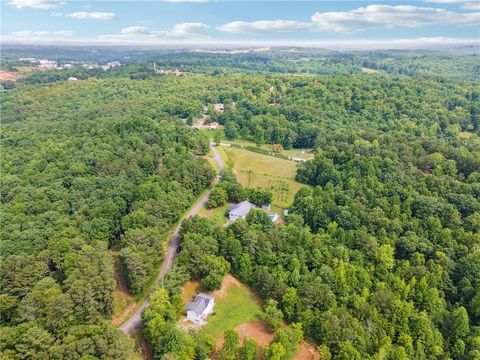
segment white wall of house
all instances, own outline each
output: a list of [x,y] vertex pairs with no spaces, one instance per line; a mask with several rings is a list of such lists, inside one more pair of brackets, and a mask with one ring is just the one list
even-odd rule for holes
[[214,304],[214,299],[212,299],[202,313],[198,315],[193,311],[187,311],[187,318],[188,320],[199,324],[203,324],[208,316],[209,315],[213,312]]

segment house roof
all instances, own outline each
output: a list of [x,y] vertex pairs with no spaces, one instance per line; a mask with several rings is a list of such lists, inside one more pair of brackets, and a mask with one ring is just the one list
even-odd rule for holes
[[197,315],[201,315],[208,305],[213,299],[213,297],[203,293],[201,293],[197,295],[193,301],[188,303],[187,306],[187,311],[192,311]]
[[230,209],[229,213],[232,214],[239,216],[243,216],[247,215],[249,211],[253,208],[255,208],[255,205],[246,200],[239,203],[235,206]]

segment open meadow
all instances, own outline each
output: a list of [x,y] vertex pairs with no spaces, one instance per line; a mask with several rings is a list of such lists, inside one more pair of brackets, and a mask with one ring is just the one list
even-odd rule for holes
[[235,147],[221,147],[224,151],[226,165],[231,164],[234,173],[241,184],[247,187],[260,187],[266,189],[271,190],[273,194],[273,210],[279,210],[288,208],[291,204],[296,193],[301,187],[306,186],[294,180],[297,166],[296,162],[258,153]]

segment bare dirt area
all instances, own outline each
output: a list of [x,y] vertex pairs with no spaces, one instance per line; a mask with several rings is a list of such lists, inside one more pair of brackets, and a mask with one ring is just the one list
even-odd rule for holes
[[[245,338],[249,338],[253,339],[257,342],[258,348],[258,354],[261,359],[262,351],[263,347],[268,344],[272,341],[273,335],[268,330],[265,323],[262,321],[253,321],[251,322],[245,323],[238,326],[234,329],[238,334],[240,339],[240,345],[243,345]],[[216,349],[212,355],[212,359],[216,359],[220,350],[224,342],[223,335],[217,339],[216,344]]]
[[12,81],[16,81],[17,79],[17,75],[15,73],[4,71],[0,71],[0,80],[8,81],[6,80]]
[[112,318],[112,325],[119,325],[125,321],[131,312],[135,310],[137,304],[133,296],[129,290],[127,286],[125,277],[118,263],[118,259],[116,259],[115,273],[115,277],[117,285],[114,293],[115,305],[116,309]]
[[304,341],[300,344],[299,350],[298,352],[294,358],[294,360],[320,360],[320,356],[318,352],[315,350],[314,346]]
[[243,284],[237,279],[231,275],[229,274],[228,274],[224,276],[220,289],[214,291],[210,294],[214,297],[217,298],[227,297],[227,290],[232,286],[244,287],[246,288],[247,287]]
[[186,304],[191,301],[192,301],[195,296],[199,291],[201,287],[201,285],[199,281],[192,280],[188,282],[182,287],[182,299],[184,303],[185,304]]
[[[264,321],[254,321],[239,325],[234,330],[238,333],[240,340],[240,345],[243,345],[245,338],[249,338],[253,339],[257,342],[259,358],[262,358],[262,353],[263,347],[271,342],[273,338],[273,334],[268,329]],[[299,350],[293,359],[296,360],[320,360],[320,355],[316,351],[314,346],[304,341],[299,345]],[[217,339],[216,344],[216,349],[212,355],[212,359],[217,359],[218,353],[223,345],[224,341],[223,336]]]

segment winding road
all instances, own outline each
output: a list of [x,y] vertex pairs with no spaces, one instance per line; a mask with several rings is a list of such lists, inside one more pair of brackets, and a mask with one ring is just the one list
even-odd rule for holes
[[[171,237],[166,255],[154,284],[158,284],[172,266],[176,255],[180,240],[181,222],[175,228]],[[132,330],[141,328],[142,324],[141,319],[141,314],[151,301],[151,297],[155,290],[155,286],[154,286],[145,300],[130,318],[123,323],[119,328],[127,336]],[[211,190],[209,190],[194,204],[186,215],[185,218],[191,217],[198,213],[201,208],[208,202],[209,195]],[[222,159],[216,148],[213,144],[209,144],[218,167],[218,171],[221,172],[224,168],[224,164]],[[213,182],[216,183],[220,180],[218,175]]]

